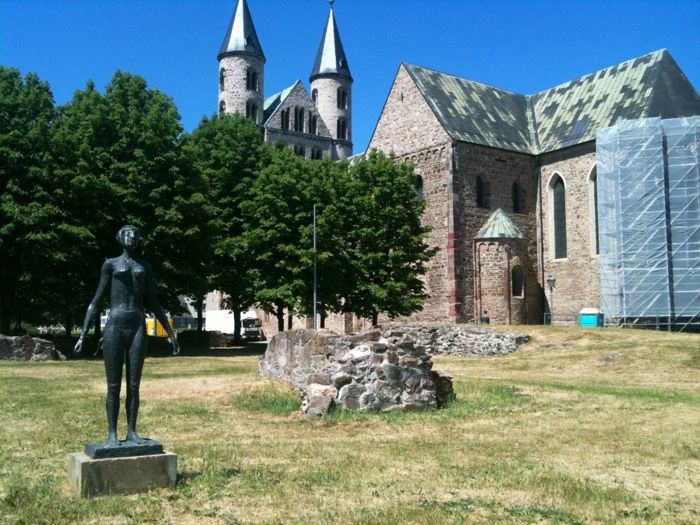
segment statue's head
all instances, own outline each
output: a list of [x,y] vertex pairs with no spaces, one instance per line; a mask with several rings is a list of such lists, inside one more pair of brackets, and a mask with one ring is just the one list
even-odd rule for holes
[[116,238],[119,243],[125,248],[135,249],[138,246],[140,238],[140,232],[139,228],[133,225],[124,225],[117,233]]

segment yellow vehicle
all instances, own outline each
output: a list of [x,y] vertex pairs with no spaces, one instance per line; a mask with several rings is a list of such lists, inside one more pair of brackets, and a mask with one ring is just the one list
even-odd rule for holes
[[[151,336],[160,337],[168,337],[166,330],[161,323],[154,318],[150,317],[146,319],[146,327],[147,335]],[[173,320],[169,318],[168,322],[171,328],[173,327]]]

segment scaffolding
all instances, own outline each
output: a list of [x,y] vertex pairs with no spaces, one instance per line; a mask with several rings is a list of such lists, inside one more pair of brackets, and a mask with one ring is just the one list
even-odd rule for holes
[[644,325],[679,330],[700,326],[700,116],[664,120],[656,118],[624,122],[598,131],[596,140],[601,292],[602,308],[609,322],[619,326]]

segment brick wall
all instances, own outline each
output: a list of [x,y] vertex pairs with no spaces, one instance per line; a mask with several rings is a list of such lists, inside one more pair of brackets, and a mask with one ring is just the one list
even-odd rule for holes
[[512,269],[518,265],[525,271],[529,266],[528,241],[515,239],[498,239],[496,240],[479,240],[474,242],[474,257],[475,275],[474,282],[475,316],[476,320],[480,319],[483,312],[487,311],[492,323],[501,324],[526,324],[529,320],[529,316],[527,300],[530,293],[537,293],[537,286],[531,286],[526,275],[522,297],[514,297],[512,287]]
[[[600,287],[598,263],[598,257],[595,253],[595,245],[591,230],[594,217],[591,211],[589,178],[595,162],[595,146],[594,141],[541,156],[540,183],[542,217],[540,228],[542,240],[541,262],[544,275],[553,274],[556,278],[553,310],[555,322],[576,322],[579,311],[585,307],[599,307],[600,297]],[[550,182],[556,173],[564,180],[566,191],[567,258],[555,259],[553,249],[552,195],[550,189]],[[547,309],[551,303],[550,290],[546,289]]]
[[[523,232],[527,240],[527,259],[524,263],[525,281],[527,288],[527,319],[522,320],[532,323],[541,322],[541,292],[538,287],[536,266],[537,256],[536,212],[537,206],[537,161],[533,156],[464,143],[459,143],[456,148],[455,175],[455,253],[457,286],[463,310],[457,320],[464,322],[478,320],[481,314],[474,309],[474,266],[473,241],[478,231],[496,209],[502,208]],[[512,184],[517,181],[521,189],[520,202],[522,213],[513,213]],[[485,190],[485,202],[483,207],[477,206],[476,191],[477,176],[481,177]]]

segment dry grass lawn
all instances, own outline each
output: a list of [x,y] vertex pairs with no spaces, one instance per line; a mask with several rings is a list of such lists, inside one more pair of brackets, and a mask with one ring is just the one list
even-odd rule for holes
[[445,409],[433,413],[375,414],[337,412],[316,420],[299,416],[296,395],[257,376],[257,357],[172,357],[147,359],[142,387],[141,434],[158,439],[179,456],[177,488],[144,494],[80,500],[70,494],[66,480],[66,454],[80,450],[84,442],[102,439],[105,432],[103,367],[100,361],[28,364],[0,362],[0,523],[130,523],[217,524],[252,523],[485,523],[616,523],[700,524],[700,335],[672,334],[647,331],[545,327],[519,327],[534,340],[509,356],[463,358],[435,357],[435,367],[453,374],[458,399]]

